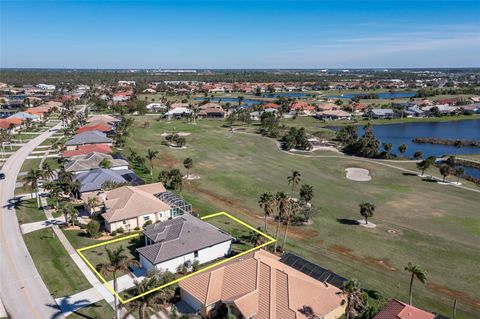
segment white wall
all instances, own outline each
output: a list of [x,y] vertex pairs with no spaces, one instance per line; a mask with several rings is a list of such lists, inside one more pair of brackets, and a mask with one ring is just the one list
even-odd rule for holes
[[[192,262],[196,259],[202,264],[206,263],[225,256],[230,252],[231,245],[231,241],[227,241],[198,251],[198,257],[194,257],[194,252],[181,256],[172,259],[155,265],[156,269],[160,269],[164,271],[168,270],[169,271],[175,273],[178,267],[188,261]],[[149,262],[145,260],[146,263],[142,262],[142,256],[141,263],[144,268],[150,267]]]
[[181,300],[188,304],[196,313],[202,309],[202,303],[192,296],[189,293],[182,289],[180,289],[181,296]]
[[[106,222],[106,227],[107,231],[111,232],[121,227],[126,231],[128,229],[132,231],[136,227],[143,227],[144,223],[148,221],[143,218],[148,216],[150,220],[154,223],[157,221],[164,221],[168,219],[171,215],[171,210],[166,210],[168,211],[164,211],[147,214],[125,220],[126,222],[124,225],[123,221],[114,222],[110,223]],[[129,225],[129,227],[126,226]]]

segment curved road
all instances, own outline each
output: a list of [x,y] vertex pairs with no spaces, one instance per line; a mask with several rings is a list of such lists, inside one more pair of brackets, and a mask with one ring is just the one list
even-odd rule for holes
[[[36,268],[24,242],[17,219],[15,209],[9,205],[9,201],[13,198],[17,176],[26,157],[47,138],[55,133],[47,131],[34,138],[8,158],[1,170],[6,174],[5,180],[0,180],[0,198],[2,206],[0,214],[0,297],[9,315],[14,319],[34,319],[60,318],[55,301],[45,285]],[[61,122],[53,128],[61,128]]]

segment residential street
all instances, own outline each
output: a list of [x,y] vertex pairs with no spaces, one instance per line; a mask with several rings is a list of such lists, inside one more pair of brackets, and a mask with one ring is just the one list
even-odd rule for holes
[[[54,299],[43,282],[36,268],[24,242],[16,216],[14,208],[9,206],[9,202],[14,196],[14,192],[17,176],[25,159],[37,146],[54,133],[47,130],[27,143],[8,159],[1,170],[6,174],[6,178],[0,181],[0,198],[3,208],[0,215],[0,262],[1,282],[0,297],[10,317],[14,319],[33,318],[42,319],[55,317],[60,318],[64,317],[59,312]],[[60,123],[53,128],[60,129]]]

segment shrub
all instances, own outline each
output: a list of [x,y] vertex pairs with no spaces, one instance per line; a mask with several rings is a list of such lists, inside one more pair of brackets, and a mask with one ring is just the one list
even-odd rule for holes
[[143,225],[143,229],[144,228],[147,226],[152,224],[153,223],[152,220],[150,220],[146,221]]
[[134,228],[135,231],[139,231],[140,230],[140,226],[139,228],[138,226]]
[[120,227],[116,230],[118,234],[123,234],[124,232],[124,231],[123,227]]
[[86,228],[88,235],[93,238],[97,237],[99,234],[100,228],[100,224],[99,222],[95,220],[91,220],[87,225]]
[[116,236],[117,235],[117,231],[112,231],[111,234],[111,236]]

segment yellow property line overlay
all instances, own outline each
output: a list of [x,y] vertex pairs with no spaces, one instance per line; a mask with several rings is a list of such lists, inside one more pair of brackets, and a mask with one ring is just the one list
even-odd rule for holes
[[219,212],[213,214],[201,217],[201,220],[203,220],[219,216],[225,216],[253,231],[268,239],[267,242],[243,252],[208,266],[197,271],[174,280],[170,282],[133,297],[125,300],[118,294],[108,282],[89,261],[82,252],[83,251],[102,246],[140,236],[140,233],[138,233],[120,238],[115,239],[105,242],[81,248],[76,250],[79,255],[102,281],[111,293],[116,296],[121,303],[125,304],[149,294],[174,284],[215,267],[224,263],[252,252],[275,242],[276,240],[267,234],[264,233],[239,219],[225,212]]

